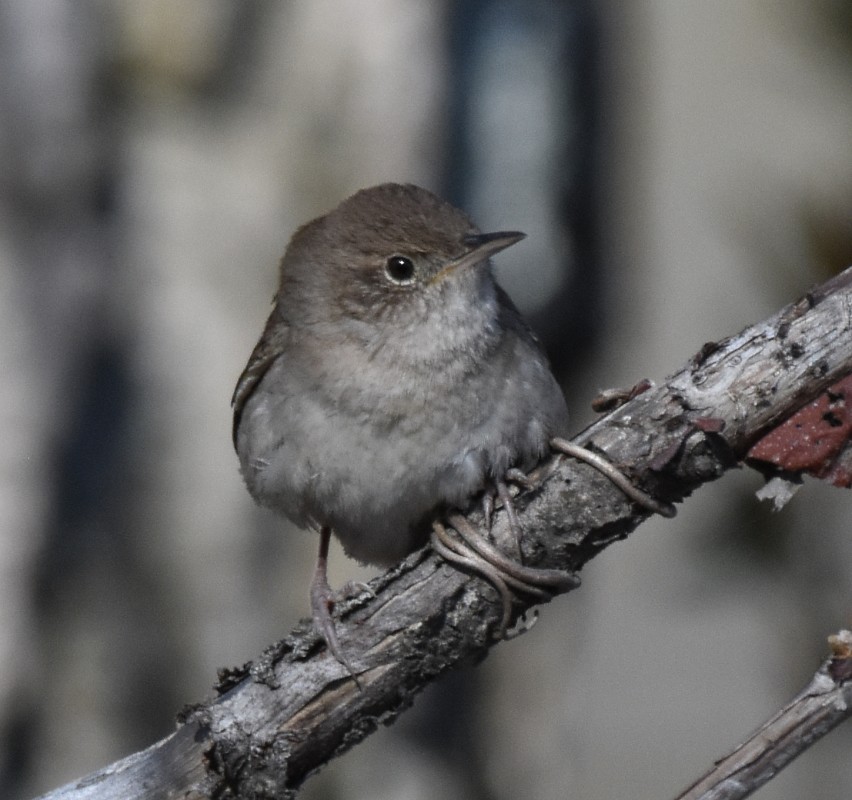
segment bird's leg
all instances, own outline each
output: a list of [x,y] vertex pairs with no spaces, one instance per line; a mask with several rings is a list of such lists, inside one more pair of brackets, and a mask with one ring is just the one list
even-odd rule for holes
[[506,512],[508,525],[510,536],[506,538],[510,541],[503,543],[505,550],[511,548],[512,556],[514,560],[519,562],[521,558],[520,544],[522,531],[507,483],[503,480],[500,480],[495,483],[498,496]]
[[354,678],[355,674],[350,664],[343,654],[337,635],[335,625],[331,615],[336,601],[327,579],[327,569],[329,546],[331,535],[331,528],[323,525],[320,529],[320,545],[314,574],[310,587],[310,595],[313,623],[315,629],[325,642],[329,650],[336,660],[342,664]]
[[487,487],[483,494],[482,505],[482,509],[485,527],[487,531],[491,530],[495,502],[494,501],[494,493],[492,487]]
[[[508,486],[509,482],[517,484],[527,490],[534,488],[541,479],[535,480],[519,469],[513,467],[506,471],[504,479],[495,482],[494,487],[501,502],[506,512],[510,536],[509,541],[503,543],[503,549],[511,549],[514,560],[520,562],[521,558],[520,545],[522,530],[513,502],[512,496]],[[490,519],[486,518],[486,530],[491,532]]]
[[551,440],[551,447],[561,453],[571,456],[588,464],[596,469],[608,478],[629,498],[638,505],[662,516],[669,518],[676,516],[676,509],[672,504],[661,502],[636,486],[619,470],[610,462],[596,453],[588,449],[567,440],[558,437]]

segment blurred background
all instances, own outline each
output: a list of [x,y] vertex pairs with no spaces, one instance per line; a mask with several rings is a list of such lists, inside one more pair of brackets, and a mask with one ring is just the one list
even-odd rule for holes
[[[363,187],[387,180],[419,182],[468,210],[483,229],[524,229],[529,239],[498,257],[497,274],[546,342],[579,430],[593,418],[588,404],[599,389],[666,377],[708,341],[735,333],[852,262],[852,7],[847,0],[675,0],[607,1],[239,0],[4,0],[0,7],[0,431],[0,798],[29,798],[167,736],[181,705],[204,698],[220,666],[244,663],[304,617],[317,540],[254,506],[241,482],[230,440],[230,393],[269,312],[278,260],[294,228]],[[758,475],[739,471],[689,498],[674,521],[653,520],[586,568],[583,588],[544,607],[539,626],[426,692],[411,712],[308,781],[305,798],[655,798],[673,795],[797,692],[826,654],[825,636],[852,621],[850,495],[810,482],[780,515],[757,503]],[[852,729],[840,728],[762,790],[761,798],[846,798],[852,778]],[[332,583],[368,576],[334,547]]]

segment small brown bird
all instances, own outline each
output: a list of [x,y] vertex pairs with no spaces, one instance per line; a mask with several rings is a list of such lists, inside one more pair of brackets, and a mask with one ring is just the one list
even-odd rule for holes
[[[384,184],[358,192],[329,213],[304,225],[294,233],[280,264],[280,286],[267,324],[238,382],[233,398],[233,439],[247,487],[257,502],[282,513],[298,525],[320,530],[320,552],[310,595],[314,620],[334,655],[345,664],[329,612],[334,600],[325,575],[329,538],[333,531],[349,555],[368,564],[391,565],[427,541],[432,520],[446,510],[465,507],[473,495],[503,482],[510,468],[529,469],[547,453],[553,438],[567,433],[568,415],[564,398],[538,342],[492,274],[489,257],[524,238],[519,232],[481,233],[465,213],[414,185]],[[517,565],[524,581],[530,572]]]

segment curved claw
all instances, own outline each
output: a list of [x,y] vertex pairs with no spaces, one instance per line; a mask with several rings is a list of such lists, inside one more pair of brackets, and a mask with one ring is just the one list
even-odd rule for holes
[[[467,544],[479,554],[481,558],[501,571],[504,578],[518,589],[540,597],[574,588],[580,584],[576,575],[561,570],[527,567],[508,558],[483,537],[467,519],[459,514],[450,514],[447,519]],[[550,590],[542,595],[542,590]]]
[[575,575],[558,570],[527,567],[507,557],[496,548],[465,518],[459,514],[451,514],[448,519],[459,538],[454,538],[440,521],[434,521],[431,539],[432,548],[447,560],[477,573],[496,588],[502,601],[503,611],[498,637],[506,638],[512,610],[512,589],[542,600],[549,600],[555,593],[579,586],[579,580]]
[[440,522],[434,521],[431,539],[431,544],[434,550],[446,560],[465,567],[479,574],[491,583],[497,590],[502,600],[503,612],[499,633],[499,638],[503,638],[511,620],[512,597],[505,580],[495,568],[450,536],[445,527]]
[[671,504],[660,501],[638,488],[620,471],[612,463],[590,450],[567,440],[557,437],[551,440],[551,445],[554,449],[584,462],[595,468],[604,475],[626,495],[638,505],[670,519],[676,515],[676,508]]

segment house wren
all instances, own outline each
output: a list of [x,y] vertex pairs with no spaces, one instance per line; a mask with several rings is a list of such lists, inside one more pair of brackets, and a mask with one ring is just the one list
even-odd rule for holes
[[343,662],[330,615],[332,596],[325,574],[329,535],[333,532],[351,557],[368,564],[391,565],[427,541],[431,521],[445,510],[466,507],[471,497],[504,478],[511,468],[529,469],[548,452],[550,440],[567,432],[567,406],[540,346],[509,297],[493,278],[490,256],[522,240],[519,232],[481,233],[465,213],[415,185],[385,184],[358,192],[331,211],[296,230],[280,263],[280,282],[273,310],[235,389],[233,437],[246,485],[256,501],[281,513],[300,526],[320,530],[320,553],[311,593],[314,621],[336,657]]

